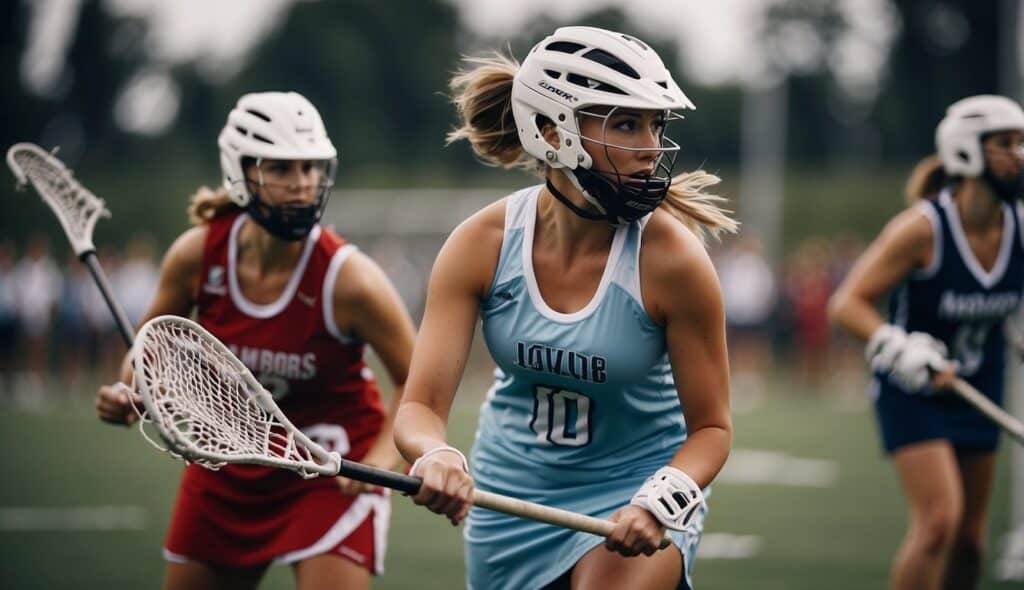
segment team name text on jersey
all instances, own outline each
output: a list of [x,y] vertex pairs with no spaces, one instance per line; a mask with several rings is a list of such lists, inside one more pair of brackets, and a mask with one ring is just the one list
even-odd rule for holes
[[597,383],[604,383],[607,378],[606,372],[607,364],[605,357],[594,355],[587,355],[579,352],[557,348],[535,343],[516,342],[515,362],[518,366],[535,371],[551,373],[556,375],[571,377],[575,379]]
[[305,380],[312,379],[316,374],[316,355],[311,352],[301,354],[276,351],[260,348],[243,346],[239,347],[229,343],[228,348],[251,370],[255,373],[272,373],[289,380]]

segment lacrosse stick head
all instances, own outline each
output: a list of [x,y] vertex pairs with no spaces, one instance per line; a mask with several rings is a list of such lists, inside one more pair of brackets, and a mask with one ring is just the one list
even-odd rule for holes
[[110,213],[103,200],[97,197],[74,179],[72,171],[51,153],[32,143],[17,143],[7,150],[7,163],[17,180],[19,189],[30,183],[42,199],[55,213],[77,256],[81,257],[86,253],[96,251],[91,237],[96,223],[100,217],[110,217]]
[[194,321],[174,316],[161,316],[148,321],[139,331],[131,352],[135,387],[144,402],[147,422],[151,422],[172,453],[211,469],[217,469],[228,463],[256,464],[289,469],[306,478],[337,474],[342,461],[338,453],[327,451],[309,439],[290,422],[267,392],[238,358],[222,343]]

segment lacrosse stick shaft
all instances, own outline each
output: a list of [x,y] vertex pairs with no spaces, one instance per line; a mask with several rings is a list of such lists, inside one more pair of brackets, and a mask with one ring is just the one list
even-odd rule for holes
[[998,425],[1012,437],[1018,443],[1024,445],[1024,424],[1019,420],[1004,410],[967,382],[958,378],[953,381],[953,391]]
[[81,256],[81,260],[89,270],[106,303],[114,318],[118,329],[127,346],[131,349],[134,339],[134,332],[130,322],[114,295],[110,285],[94,251],[87,251]]
[[[476,489],[475,488],[473,502],[475,506],[511,515],[606,537],[612,533],[616,525],[608,520],[588,516]],[[672,540],[667,531],[661,541],[659,548],[664,549],[672,544]]]
[[[536,521],[606,537],[610,535],[615,527],[613,522],[485,491],[474,489],[473,505],[482,508]],[[419,490],[422,482],[420,478],[371,467],[342,459],[338,475],[399,491],[409,495],[415,495]],[[667,533],[660,544],[661,549],[666,547],[672,542]]]

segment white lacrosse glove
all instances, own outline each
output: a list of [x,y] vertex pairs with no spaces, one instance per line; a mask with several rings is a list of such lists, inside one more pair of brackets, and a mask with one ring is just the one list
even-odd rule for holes
[[630,504],[641,507],[651,512],[664,527],[674,530],[682,531],[693,526],[693,518],[704,503],[704,496],[701,489],[685,472],[670,466],[665,466],[648,478],[631,499]]
[[883,324],[874,331],[865,348],[865,357],[873,371],[881,373],[888,373],[902,352],[907,340],[907,334],[903,328],[890,324]]
[[947,357],[948,351],[945,344],[924,332],[914,332],[907,334],[901,327],[885,324],[877,329],[870,339],[865,352],[872,369],[877,372],[887,374],[893,383],[908,393],[931,392],[927,387],[933,374],[955,367]]

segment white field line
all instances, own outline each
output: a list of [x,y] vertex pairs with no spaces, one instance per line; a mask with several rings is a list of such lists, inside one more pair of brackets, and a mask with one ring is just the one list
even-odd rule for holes
[[834,485],[839,476],[839,464],[834,460],[795,457],[779,451],[760,449],[733,449],[724,468],[715,480],[714,484],[745,485],[755,485],[766,484],[787,486],[824,488]]
[[708,533],[703,535],[697,550],[697,559],[701,560],[716,559],[747,559],[755,557],[759,552],[761,545],[761,538],[756,535],[740,535],[728,533]]
[[144,530],[147,524],[147,511],[140,506],[122,505],[117,506],[47,507],[0,507],[0,532],[43,532],[66,531],[105,531]]

